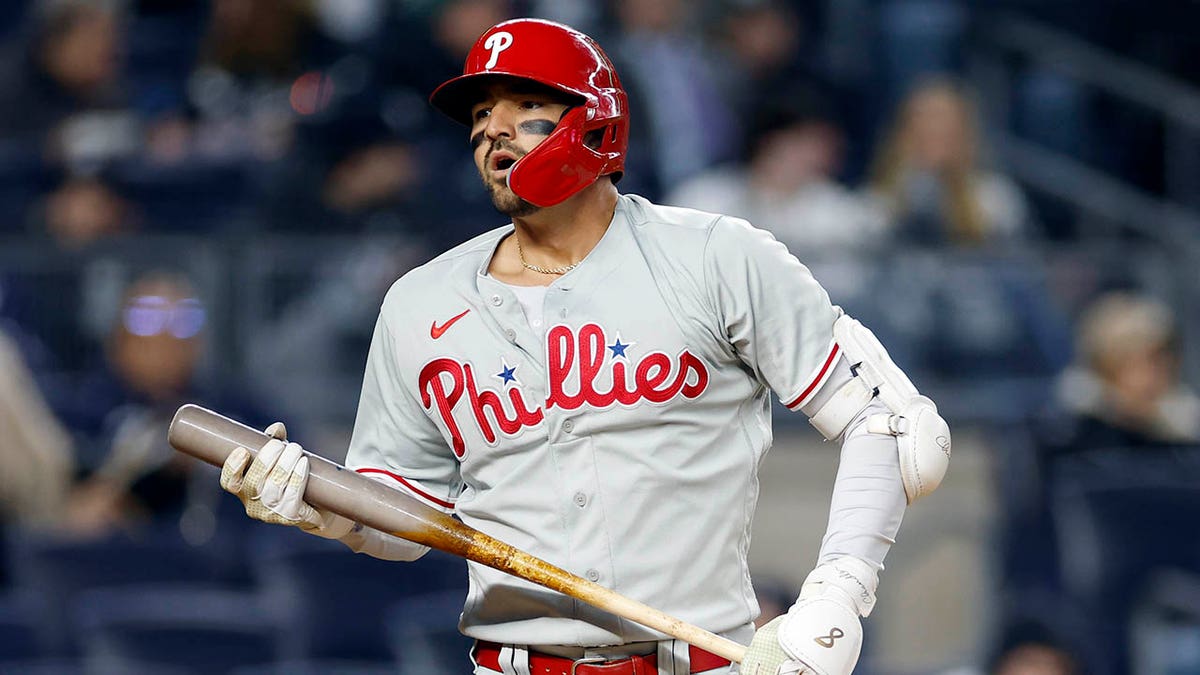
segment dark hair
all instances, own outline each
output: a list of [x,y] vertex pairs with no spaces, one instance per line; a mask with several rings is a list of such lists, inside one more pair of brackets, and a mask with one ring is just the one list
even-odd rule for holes
[[472,81],[473,89],[470,96],[463,98],[472,106],[484,96],[484,90],[489,86],[496,84],[505,86],[513,93],[519,95],[532,95],[546,97],[556,102],[573,107],[579,105],[583,102],[582,97],[566,92],[554,87],[526,78],[501,74],[478,76]]
[[988,660],[988,673],[994,672],[1006,659],[1019,649],[1025,647],[1043,647],[1059,653],[1070,672],[1078,672],[1080,661],[1072,643],[1067,636],[1040,621],[1027,620],[1014,623],[1004,629],[993,652]]
[[840,128],[838,117],[835,107],[829,97],[813,89],[805,88],[793,88],[765,98],[760,105],[751,116],[746,135],[744,151],[747,159],[753,156],[761,142],[769,135],[784,129],[810,124],[822,124]]

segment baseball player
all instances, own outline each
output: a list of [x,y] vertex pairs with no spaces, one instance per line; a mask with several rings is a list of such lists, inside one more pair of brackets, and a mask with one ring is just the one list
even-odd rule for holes
[[[513,220],[405,274],[386,295],[374,333],[347,465],[458,516],[467,524],[593,581],[749,647],[741,673],[851,673],[860,655],[861,623],[874,607],[877,575],[908,503],[936,489],[949,462],[950,432],[931,401],[920,395],[868,329],[835,307],[807,269],[769,234],[735,218],[654,204],[617,190],[627,146],[629,103],[611,62],[594,40],[564,25],[522,18],[496,25],[481,36],[467,58],[463,75],[445,83],[431,95],[432,105],[468,127],[475,161],[496,208]],[[469,591],[459,629],[477,640],[471,654],[476,673],[535,674],[738,673],[727,660],[530,583],[471,562]],[[747,567],[759,464],[771,443],[771,391],[791,409],[804,412],[824,438],[841,441],[841,459],[820,556],[790,611],[753,633],[758,610]],[[243,449],[228,458],[221,481],[257,519],[293,525],[383,559],[415,560],[427,549],[309,506],[301,500],[309,465],[278,423],[253,462]]]

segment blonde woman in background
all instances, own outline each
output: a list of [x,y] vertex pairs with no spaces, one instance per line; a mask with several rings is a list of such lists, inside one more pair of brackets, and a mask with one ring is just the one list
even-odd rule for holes
[[1180,339],[1173,314],[1166,305],[1148,296],[1126,292],[1112,292],[1100,297],[1081,316],[1078,338],[1079,365],[1065,372],[1059,383],[1058,396],[1064,407],[1083,420],[1075,449],[1082,450],[1110,447],[1200,443],[1200,396],[1182,380]]
[[22,526],[41,526],[54,524],[61,518],[74,466],[74,458],[71,437],[45,403],[22,356],[11,339],[0,330],[0,431],[0,506],[0,523],[15,523]]
[[979,160],[981,142],[978,115],[974,104],[961,85],[947,79],[938,79],[923,84],[914,89],[900,105],[896,117],[873,163],[870,182],[871,191],[895,228],[896,238],[904,241],[972,246],[1019,238],[1027,227],[1028,207],[1020,189],[1007,177],[983,167]]

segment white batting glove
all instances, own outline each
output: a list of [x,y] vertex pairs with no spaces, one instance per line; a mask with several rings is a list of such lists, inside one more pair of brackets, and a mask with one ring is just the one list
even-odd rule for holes
[[306,532],[330,539],[340,539],[348,534],[355,525],[351,520],[323,509],[316,508],[304,501],[303,497],[309,474],[309,462],[300,444],[286,442],[286,429],[281,421],[267,427],[266,433],[273,437],[252,457],[248,449],[240,447],[230,454],[223,465],[220,482],[223,489],[237,496],[242,502],[248,516],[264,522],[298,527]]
[[774,619],[756,633],[741,664],[740,673],[744,675],[789,675],[793,674],[846,675],[852,673],[860,655],[863,635],[860,617],[867,617],[874,605],[877,574],[874,568],[861,560],[847,556],[819,566],[807,577],[797,601],[786,615]]

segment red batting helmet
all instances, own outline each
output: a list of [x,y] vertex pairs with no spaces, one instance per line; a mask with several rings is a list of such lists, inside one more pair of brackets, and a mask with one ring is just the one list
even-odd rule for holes
[[[488,76],[503,75],[531,80],[578,98],[581,104],[569,110],[549,137],[515,163],[509,172],[508,183],[516,195],[538,206],[552,206],[572,196],[605,174],[622,174],[628,142],[628,99],[611,61],[593,39],[565,25],[538,19],[517,19],[494,25],[479,38],[466,58],[463,74],[442,84],[431,94],[430,103],[454,120],[471,126],[470,108],[479,100],[480,85]],[[590,131],[599,133],[598,146],[594,135],[584,142]]]

